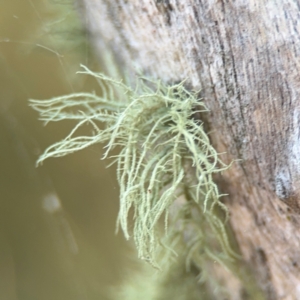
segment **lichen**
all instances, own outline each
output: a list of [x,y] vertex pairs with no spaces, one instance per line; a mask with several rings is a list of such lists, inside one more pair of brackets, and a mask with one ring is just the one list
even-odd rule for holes
[[[80,150],[97,143],[105,143],[104,160],[112,156],[112,150],[117,148],[118,154],[113,156],[113,163],[117,163],[117,177],[120,187],[120,208],[117,222],[127,239],[133,236],[139,257],[158,267],[178,255],[185,256],[187,270],[192,262],[201,272],[202,280],[206,276],[204,271],[207,258],[223,263],[236,256],[229,243],[225,227],[228,217],[228,210],[220,200],[221,196],[212,176],[228,168],[220,159],[219,155],[212,145],[198,116],[208,111],[203,102],[197,97],[198,93],[187,91],[183,82],[167,86],[158,81],[143,78],[139,78],[135,89],[102,74],[93,72],[82,65],[83,71],[78,73],[90,75],[97,79],[102,89],[102,96],[91,93],[79,93],[57,97],[47,100],[31,100],[31,106],[40,113],[40,117],[45,123],[67,119],[76,120],[77,124],[67,137],[47,148],[37,162],[39,164],[49,157],[59,157]],[[93,127],[90,135],[79,135],[79,130],[84,124],[89,124]],[[186,243],[184,250],[176,254],[176,246],[180,243]],[[164,220],[165,230],[161,230],[158,224]],[[132,231],[128,221],[129,216],[133,217]]]
[[124,276],[125,280],[122,284],[112,288],[108,295],[109,299],[136,300],[142,299],[145,300],[164,300],[168,299],[181,300],[205,300],[212,299],[206,290],[204,284],[199,284],[197,277],[197,270],[194,272],[187,271],[185,267],[185,263],[183,258],[178,258],[161,271],[157,271],[147,264],[141,264],[139,269],[132,273],[132,269]]

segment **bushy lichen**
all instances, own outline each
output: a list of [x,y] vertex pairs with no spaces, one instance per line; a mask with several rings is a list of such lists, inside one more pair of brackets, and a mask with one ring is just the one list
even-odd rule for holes
[[[116,146],[120,152],[113,158],[117,165],[117,176],[120,187],[120,208],[118,218],[118,224],[122,229],[126,238],[130,239],[128,220],[129,212],[133,211],[133,236],[138,252],[138,256],[156,266],[160,265],[156,258],[167,261],[178,243],[186,243],[185,250],[181,253],[186,257],[187,267],[192,263],[203,270],[208,257],[216,261],[224,262],[235,255],[230,246],[224,225],[228,214],[225,206],[220,200],[220,196],[212,175],[227,168],[211,144],[198,116],[207,111],[202,101],[197,98],[197,93],[188,91],[182,82],[168,87],[157,81],[140,78],[135,89],[99,73],[95,73],[83,66],[84,71],[79,73],[91,75],[98,80],[103,92],[102,97],[89,93],[79,93],[58,97],[48,100],[31,100],[31,106],[39,112],[42,120],[46,122],[71,119],[79,122],[65,139],[49,147],[39,159],[38,164],[50,157],[58,157],[80,150],[97,143],[106,143],[104,159],[109,157]],[[85,124],[90,124],[93,130],[90,136],[78,136],[78,129]],[[165,224],[165,238],[163,238],[158,224],[163,217]],[[164,245],[164,254],[157,255],[160,245]],[[169,217],[171,206],[175,212]],[[202,271],[203,279],[206,274]],[[100,122],[104,128],[100,129]],[[172,221],[172,226],[168,225]]]
[[[34,45],[42,46],[42,48],[51,49],[56,49],[52,50],[62,55],[69,53],[79,55],[83,54],[86,56],[90,51],[87,39],[87,33],[82,25],[78,13],[78,9],[79,3],[67,0],[62,0],[58,1],[43,1],[43,5],[41,7],[37,7],[30,1],[30,3],[40,21],[40,26],[37,27],[35,33],[32,37],[34,40]],[[43,11],[41,17],[39,10]]]
[[113,288],[108,295],[113,299],[132,300],[164,300],[168,299],[181,300],[210,300],[212,299],[205,288],[204,284],[199,284],[197,277],[197,272],[191,272],[186,269],[183,257],[181,257],[175,260],[165,268],[160,271],[154,270],[149,264],[141,264],[139,269],[132,273],[132,269],[123,277],[127,279],[123,283],[123,284]]

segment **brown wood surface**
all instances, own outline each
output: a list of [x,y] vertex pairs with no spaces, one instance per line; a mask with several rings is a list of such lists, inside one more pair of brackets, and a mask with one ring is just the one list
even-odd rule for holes
[[108,48],[125,71],[133,74],[137,70],[170,83],[186,79],[191,88],[202,89],[202,96],[210,112],[207,120],[212,130],[211,138],[219,152],[226,152],[225,161],[240,159],[223,177],[220,183],[222,191],[229,194],[226,201],[231,213],[231,223],[245,260],[252,267],[258,282],[268,299],[300,299],[300,86],[300,0],[183,0],[129,0],[81,0],[84,8],[85,20],[99,58]]

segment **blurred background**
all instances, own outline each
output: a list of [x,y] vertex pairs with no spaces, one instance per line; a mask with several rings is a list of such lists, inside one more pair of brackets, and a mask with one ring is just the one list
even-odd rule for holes
[[41,167],[35,168],[35,161],[44,149],[54,142],[62,139],[73,127],[75,123],[66,121],[45,126],[38,119],[38,114],[28,106],[28,99],[45,99],[76,91],[99,91],[96,82],[81,75],[74,76],[81,62],[94,70],[99,70],[88,44],[88,37],[80,25],[79,18],[71,0],[0,0],[1,5],[0,16],[0,174],[0,299],[6,300],[64,300],[107,299],[106,292],[110,287],[117,283],[121,276],[122,254],[128,246],[123,239],[122,234],[115,235],[115,225],[118,209],[118,188],[115,178],[115,168],[106,169],[107,162],[101,160],[103,146],[99,145],[65,157],[47,160]]

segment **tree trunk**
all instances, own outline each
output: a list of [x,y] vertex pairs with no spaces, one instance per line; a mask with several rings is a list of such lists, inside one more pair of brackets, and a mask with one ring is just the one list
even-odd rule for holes
[[[257,282],[263,290],[267,299],[300,299],[300,233],[299,229],[300,193],[300,80],[298,68],[300,64],[300,2],[296,0],[255,0],[251,1],[199,0],[133,0],[129,1],[81,0],[83,5],[81,10],[86,19],[87,27],[100,58],[108,49],[120,66],[131,75],[137,69],[150,76],[158,78],[167,83],[188,79],[187,83],[190,88],[202,90],[201,95],[210,111],[207,121],[210,127],[212,143],[219,152],[226,152],[225,161],[239,160],[220,178],[221,191],[230,194],[225,201],[230,210],[230,221],[244,259],[252,268]],[[236,299],[245,299],[239,294]]]

